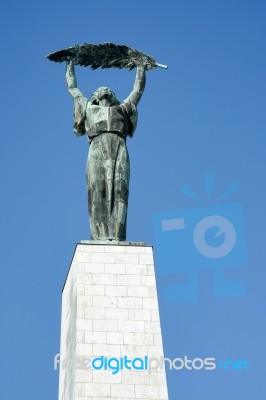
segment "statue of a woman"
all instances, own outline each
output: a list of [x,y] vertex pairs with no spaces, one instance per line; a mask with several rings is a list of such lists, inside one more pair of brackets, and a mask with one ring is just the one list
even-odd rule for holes
[[94,92],[89,100],[85,97],[77,87],[74,69],[74,65],[71,61],[67,63],[66,78],[68,90],[74,101],[74,131],[78,137],[87,133],[90,144],[86,171],[91,235],[92,240],[117,240],[122,241],[126,240],[126,226],[130,170],[129,158],[126,143],[127,136],[132,137],[137,123],[137,105],[143,93],[145,85],[145,66],[138,66],[133,90],[123,103],[117,99],[115,93],[106,87],[100,87]]

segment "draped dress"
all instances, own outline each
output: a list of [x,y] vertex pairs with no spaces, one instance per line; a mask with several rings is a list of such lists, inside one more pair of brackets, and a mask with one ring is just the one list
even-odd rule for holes
[[77,88],[74,94],[74,131],[77,136],[87,134],[90,145],[87,162],[86,171],[87,187],[91,237],[92,240],[116,240],[121,241],[126,240],[126,227],[129,189],[130,169],[130,164],[129,157],[126,145],[126,137],[132,137],[136,128],[137,120],[137,111],[136,106],[129,98],[119,104],[109,107],[92,104]]

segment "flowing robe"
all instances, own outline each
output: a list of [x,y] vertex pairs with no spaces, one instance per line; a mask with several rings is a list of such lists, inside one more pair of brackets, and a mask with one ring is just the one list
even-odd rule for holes
[[106,107],[93,104],[89,101],[77,90],[77,94],[74,98],[74,132],[79,136],[87,133],[90,144],[86,170],[91,236],[92,240],[120,240],[122,241],[126,239],[126,227],[130,172],[130,165],[126,142],[127,135],[132,137],[136,127],[137,121],[137,110],[135,104],[128,99],[121,104],[110,107]]

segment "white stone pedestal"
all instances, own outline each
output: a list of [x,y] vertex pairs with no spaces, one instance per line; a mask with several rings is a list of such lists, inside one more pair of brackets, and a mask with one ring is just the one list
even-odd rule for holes
[[[97,357],[111,358],[132,360],[136,358],[147,359],[163,357],[163,351],[158,306],[154,268],[152,247],[141,243],[97,244],[88,241],[77,245],[63,291],[62,298],[61,345],[61,361],[59,387],[59,400],[101,400],[105,399],[122,400],[151,400],[168,399],[165,373],[163,369],[155,371],[148,368],[143,370],[128,369],[124,366],[119,372],[113,375],[114,370],[102,369],[98,370],[90,368],[92,360]],[[95,362],[98,367],[102,359]],[[134,365],[140,366],[141,360]],[[116,365],[116,359],[112,365]]]

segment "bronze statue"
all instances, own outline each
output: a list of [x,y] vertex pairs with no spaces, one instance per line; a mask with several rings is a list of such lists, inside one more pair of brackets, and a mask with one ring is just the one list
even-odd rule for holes
[[[47,57],[54,61],[67,61],[66,78],[68,90],[74,101],[74,131],[78,137],[87,133],[90,144],[86,171],[91,235],[92,240],[111,240],[126,241],[126,228],[130,170],[129,158],[125,138],[133,136],[137,123],[137,107],[145,87],[145,71],[159,66],[166,67],[157,63],[152,57],[125,46],[107,43],[100,45],[94,45],[86,44],[82,46],[77,46],[51,54]],[[86,98],[77,87],[74,66],[76,64],[87,66],[91,64],[91,68],[126,67],[130,69],[137,67],[137,71],[133,90],[123,102],[119,101],[113,91],[106,87],[100,87],[92,95],[90,99]]]
[[78,136],[88,134],[90,145],[87,166],[87,182],[91,236],[92,240],[126,240],[126,225],[129,185],[130,169],[129,158],[126,143],[127,136],[132,137],[137,124],[137,105],[142,95],[145,85],[145,67],[139,65],[133,91],[123,103],[119,101],[110,89],[103,87],[96,90],[89,100],[85,98],[77,87],[73,64],[70,60],[67,66],[66,78],[68,90],[74,101],[74,131]]

